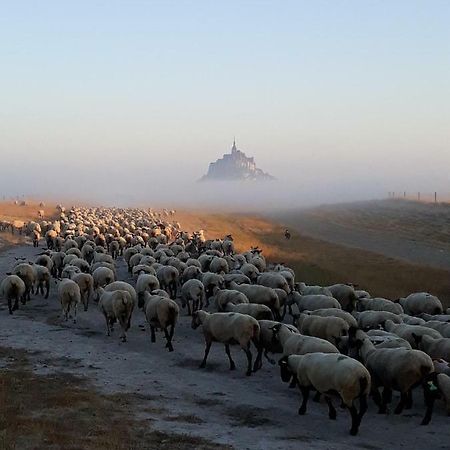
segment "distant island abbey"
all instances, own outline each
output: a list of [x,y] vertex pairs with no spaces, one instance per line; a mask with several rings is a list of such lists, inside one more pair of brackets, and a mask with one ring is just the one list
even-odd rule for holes
[[274,180],[274,177],[258,168],[257,168],[253,157],[248,157],[241,150],[237,149],[235,139],[230,153],[224,154],[223,157],[214,162],[210,163],[208,171],[199,181],[234,181],[238,180],[259,181],[265,181]]

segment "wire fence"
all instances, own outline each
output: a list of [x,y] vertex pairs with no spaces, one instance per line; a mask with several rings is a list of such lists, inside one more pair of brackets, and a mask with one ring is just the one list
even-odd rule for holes
[[427,203],[450,203],[450,194],[445,194],[436,192],[425,192],[419,191],[415,192],[401,191],[388,191],[388,198],[393,199],[401,199],[420,202]]

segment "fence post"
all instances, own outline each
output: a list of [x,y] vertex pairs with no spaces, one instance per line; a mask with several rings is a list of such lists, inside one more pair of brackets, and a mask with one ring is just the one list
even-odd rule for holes
[[406,200],[406,191],[404,191],[404,197]]
[[421,196],[419,191],[418,194],[418,200],[420,203]]
[[435,203],[437,203],[437,192],[435,192],[434,195]]

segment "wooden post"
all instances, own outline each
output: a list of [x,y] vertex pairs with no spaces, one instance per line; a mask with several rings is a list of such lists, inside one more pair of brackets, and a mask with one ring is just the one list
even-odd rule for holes
[[406,191],[404,191],[404,198],[406,198]]
[[435,192],[434,195],[435,203],[437,203],[437,192]]
[[418,192],[418,200],[420,203],[421,196],[420,192]]

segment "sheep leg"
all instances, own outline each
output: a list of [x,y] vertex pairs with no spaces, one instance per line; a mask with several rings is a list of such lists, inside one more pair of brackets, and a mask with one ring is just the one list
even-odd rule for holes
[[300,415],[304,415],[306,412],[307,407],[307,403],[309,395],[310,390],[308,387],[300,386],[300,388],[302,395],[302,403],[298,411],[299,416]]
[[110,323],[109,319],[105,313],[104,315],[106,323],[107,331],[107,336],[110,336]]
[[[421,423],[421,425],[428,425],[431,420],[433,410],[434,402],[436,398],[438,392],[437,389],[434,391],[431,390],[431,385],[430,387],[428,383],[430,383],[426,381],[423,383],[424,397],[426,408],[426,412],[424,417]],[[433,382],[432,386],[434,386]]]
[[200,366],[200,368],[205,368],[206,364],[207,357],[209,353],[212,342],[213,341],[206,340],[205,344],[206,344],[205,348],[204,357],[202,362]]
[[401,414],[407,401],[407,393],[401,392],[401,395],[400,400],[397,406],[394,411],[394,414]]
[[150,324],[151,338],[151,342],[154,343],[156,342],[155,329],[155,327],[151,325]]
[[387,412],[387,406],[390,401],[390,400],[392,397],[392,390],[385,387],[383,390],[382,395],[382,399],[380,407],[378,413],[381,414],[386,414]]
[[48,299],[49,296],[50,282],[49,280],[47,283],[46,281],[46,288],[45,299]]
[[351,436],[355,436],[358,432],[359,427],[361,420],[360,416],[357,412],[356,408],[353,404],[349,409],[351,416],[352,421],[352,425],[350,431]]
[[247,348],[244,348],[245,353],[246,353],[248,364],[247,369],[246,376],[250,376],[252,372],[252,354],[250,350],[250,341],[247,345]]
[[77,304],[75,304],[74,307],[74,316],[73,323],[75,324],[77,320]]
[[[8,306],[9,314],[12,314],[12,300],[9,296],[8,298]],[[17,298],[16,301],[17,303]]]
[[[313,398],[314,403],[315,402],[320,402],[321,393],[318,391],[317,390]],[[327,400],[327,397],[326,398]]]
[[14,304],[12,308],[12,310],[11,310],[10,305],[10,300],[8,300],[8,305],[10,309],[10,313],[11,315],[12,313],[11,311],[13,311],[18,310],[19,308],[19,297],[16,297],[15,300]]
[[405,409],[411,409],[412,407],[413,402],[413,398],[412,389],[410,389],[407,393],[407,398],[405,406]]
[[289,388],[295,388],[297,384],[297,377],[294,375],[293,374],[291,381],[289,385]]
[[362,395],[359,400],[360,404],[360,411],[359,413],[360,421],[368,409],[367,399],[367,395]]
[[[255,372],[260,369],[261,369],[262,365],[262,357],[263,349],[261,346],[258,350],[257,356],[254,363],[253,370]],[[266,356],[266,351],[265,354]]]
[[336,420],[336,410],[333,405],[331,400],[330,397],[326,396],[325,395],[325,399],[328,406],[329,412],[329,418],[332,420]]
[[171,338],[168,332],[167,327],[166,327],[163,329],[167,342],[166,346],[168,347],[170,353],[171,352],[174,350],[171,342]]
[[225,350],[229,360],[230,364],[230,370],[235,370],[235,364],[231,356],[230,349],[230,348],[229,344],[225,344]]

